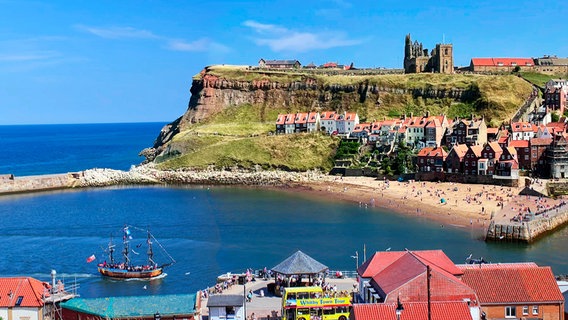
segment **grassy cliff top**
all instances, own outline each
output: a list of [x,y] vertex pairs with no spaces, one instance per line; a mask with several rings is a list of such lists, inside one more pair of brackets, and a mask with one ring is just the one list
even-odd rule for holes
[[[368,74],[381,71],[353,70],[323,70],[319,69],[313,70],[298,69],[282,70],[265,70],[247,66],[227,65],[213,65],[205,68],[206,73],[229,80],[244,81],[265,80],[283,83],[288,83],[313,79],[322,85],[357,85],[363,83],[367,83],[381,87],[413,89],[418,88],[457,89],[466,89],[479,83],[491,83],[498,85],[509,82],[520,84],[525,81],[514,75],[447,74],[433,73],[405,74]],[[201,73],[196,75],[193,79],[201,79]]]

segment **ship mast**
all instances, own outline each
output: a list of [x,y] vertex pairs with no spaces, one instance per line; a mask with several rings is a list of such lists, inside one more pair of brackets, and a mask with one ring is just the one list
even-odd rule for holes
[[130,232],[128,228],[128,226],[125,226],[123,230],[124,233],[123,238],[123,243],[124,247],[122,252],[125,260],[125,266],[130,266],[128,255],[129,253],[129,241]]
[[147,253],[148,257],[148,265],[150,266],[154,266],[155,264],[155,262],[153,260],[153,254],[151,236],[149,230],[147,230],[147,239],[148,249]]
[[110,263],[113,264],[115,263],[113,254],[115,250],[114,247],[112,240],[112,233],[111,235],[109,245],[109,253]]

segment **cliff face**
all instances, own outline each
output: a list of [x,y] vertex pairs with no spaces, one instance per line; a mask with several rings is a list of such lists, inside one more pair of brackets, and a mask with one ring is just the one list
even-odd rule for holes
[[307,77],[302,81],[296,81],[288,83],[273,82],[268,80],[261,80],[243,81],[229,80],[210,74],[204,74],[202,78],[193,81],[191,89],[191,97],[187,111],[182,118],[181,125],[199,122],[210,115],[220,111],[229,106],[250,103],[289,109],[307,109],[314,110],[337,109],[337,102],[343,100],[352,104],[369,102],[380,106],[380,96],[385,93],[402,94],[408,94],[414,97],[433,98],[450,98],[454,100],[460,100],[467,95],[463,89],[451,89],[447,90],[432,88],[419,88],[415,89],[397,88],[391,88],[382,86],[372,85],[367,82],[345,85],[338,84],[324,85],[318,85],[317,80]]
[[[455,88],[450,89],[426,88],[399,88],[372,84],[364,80],[356,84],[320,84],[317,79],[305,75],[301,76],[301,80],[285,82],[271,80],[267,78],[256,80],[235,80],[209,73],[204,68],[199,79],[194,79],[190,90],[191,96],[187,110],[183,116],[172,123],[163,128],[153,148],[159,148],[168,142],[178,132],[182,131],[189,125],[200,122],[230,106],[236,106],[244,104],[260,105],[266,108],[278,108],[294,112],[298,111],[351,110],[353,105],[364,105],[368,107],[381,108],[381,97],[388,94],[397,95],[404,95],[414,98],[419,97],[433,99],[439,99],[448,98],[454,101],[473,101],[479,97],[479,92],[475,90],[467,90]],[[263,119],[269,121],[272,119]]]

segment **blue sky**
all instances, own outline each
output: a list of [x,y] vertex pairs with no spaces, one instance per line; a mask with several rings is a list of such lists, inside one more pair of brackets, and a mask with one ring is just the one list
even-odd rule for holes
[[331,61],[363,67],[401,68],[404,51],[404,38],[407,33],[430,49],[444,40],[454,45],[455,65],[467,65],[472,57],[534,57],[550,54],[568,57],[568,37],[566,33],[566,7],[562,1],[539,3],[532,1],[438,1],[434,4],[424,1],[362,1],[340,0],[314,1],[116,1],[46,1],[0,0],[0,125],[10,124],[132,122],[172,121],[185,112],[190,95],[191,78],[205,66],[213,64],[235,64],[256,65],[259,59],[297,59],[304,64],[321,64]]

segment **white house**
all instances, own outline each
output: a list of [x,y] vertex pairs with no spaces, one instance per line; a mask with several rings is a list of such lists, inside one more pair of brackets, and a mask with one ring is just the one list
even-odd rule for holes
[[245,314],[244,301],[244,295],[223,295],[219,294],[209,296],[207,303],[207,307],[209,311],[209,320],[226,320],[231,319],[240,320],[238,319],[245,320],[246,318]]
[[12,278],[0,278],[0,317],[4,320],[43,320],[44,308],[43,296],[47,293],[47,288],[45,283],[33,278],[27,277],[14,277]]
[[338,134],[343,134],[350,135],[350,133],[354,130],[356,125],[359,124],[359,118],[357,113],[349,113],[345,112],[344,114],[337,116],[336,121],[337,130]]
[[295,123],[295,119],[296,115],[294,114],[287,114],[286,117],[284,126],[284,130],[286,134],[291,134],[295,132],[296,127]]
[[337,131],[336,121],[337,113],[334,111],[324,111],[326,112],[322,112],[320,116],[320,120],[321,128],[325,130],[327,134],[331,134]]
[[512,138],[512,140],[525,140],[530,141],[530,139],[534,138],[537,131],[537,127],[530,123],[526,122],[515,122],[511,124]]
[[307,131],[310,132],[315,132],[319,131],[320,125],[320,116],[318,112],[310,112],[308,115],[307,127]]

